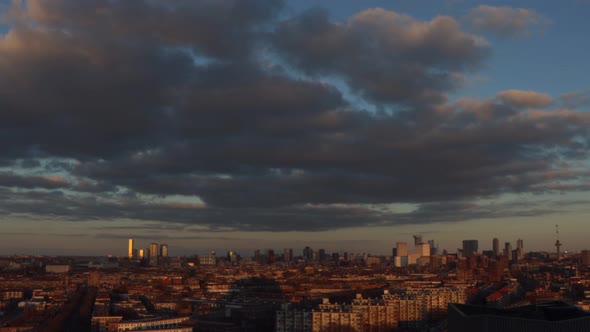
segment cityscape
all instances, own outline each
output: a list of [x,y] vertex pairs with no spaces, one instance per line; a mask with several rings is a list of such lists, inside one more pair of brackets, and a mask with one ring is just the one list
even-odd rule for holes
[[0,256],[0,331],[196,331],[457,331],[482,330],[495,325],[512,332],[540,323],[552,330],[583,331],[590,322],[590,279],[590,249],[574,253],[560,252],[561,242],[557,238],[554,252],[526,252],[524,239],[504,243],[501,248],[499,238],[488,239],[486,244],[474,239],[463,240],[455,252],[439,251],[434,240],[424,240],[423,235],[414,235],[411,242],[396,242],[391,254],[386,256],[345,252],[330,253],[320,248],[258,249],[251,253],[226,252],[178,257],[168,250],[168,244],[150,243],[142,249],[133,238],[126,241],[126,255],[101,257],[63,256]]
[[590,82],[588,72],[590,0],[473,0],[0,0],[0,332],[528,332],[590,332]]

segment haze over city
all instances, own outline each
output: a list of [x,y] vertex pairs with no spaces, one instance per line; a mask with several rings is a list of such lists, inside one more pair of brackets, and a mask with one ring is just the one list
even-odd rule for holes
[[0,1],[0,254],[40,254],[125,255],[130,237],[143,247],[152,242],[169,244],[171,255],[235,249],[248,255],[256,248],[324,248],[330,252],[347,251],[389,254],[397,241],[409,242],[415,233],[435,241],[440,250],[455,251],[465,239],[478,239],[480,249],[491,249],[493,237],[504,243],[524,239],[526,250],[554,250],[556,223],[563,251],[588,249],[589,184],[588,157],[590,90],[587,67],[590,3],[586,1],[322,1],[301,0],[153,1]]

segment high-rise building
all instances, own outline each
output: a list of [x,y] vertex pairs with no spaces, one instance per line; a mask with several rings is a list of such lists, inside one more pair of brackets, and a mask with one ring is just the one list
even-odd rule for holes
[[423,243],[422,239],[422,235],[413,235],[414,239],[414,244],[415,246]]
[[463,240],[463,255],[464,257],[468,257],[472,255],[478,251],[478,240]]
[[149,249],[149,259],[150,265],[157,265],[158,261],[158,244],[156,243],[151,243]]
[[232,265],[238,265],[238,256],[236,252],[232,251],[228,251],[227,254],[227,258],[228,262]]
[[260,263],[261,257],[260,250],[258,249],[257,248],[254,252],[254,261],[258,263]]
[[430,245],[427,243],[423,243],[419,245],[416,245],[416,254],[421,257],[424,256],[430,256]]
[[500,254],[500,247],[499,240],[498,238],[494,238],[493,241],[493,252],[495,257],[499,256]]
[[505,242],[504,251],[503,255],[509,258],[509,259],[511,258],[511,254],[512,250],[511,243],[509,242]]
[[274,249],[267,248],[265,252],[266,252],[266,261],[265,263],[269,264],[273,263],[276,259],[274,251]]
[[581,253],[581,263],[584,265],[590,265],[590,250],[582,250]]
[[524,252],[525,254],[524,247],[524,243],[522,239],[517,239],[517,259],[519,260],[524,259]]
[[161,244],[160,247],[160,252],[159,256],[164,257],[168,257],[168,245],[166,244]]
[[284,248],[284,254],[283,252],[284,260],[287,262],[291,262],[293,259],[293,250],[290,248]]
[[134,239],[129,239],[128,242],[128,258],[130,259],[134,259]]
[[319,249],[318,252],[318,259],[321,263],[322,262],[326,260],[326,254],[325,249]]
[[144,249],[139,249],[139,259],[142,260],[145,258],[145,254]]
[[302,254],[303,258],[309,261],[310,260],[312,259],[313,250],[308,246],[307,246],[303,249]]
[[436,247],[435,245],[435,241],[433,240],[428,240],[428,243],[430,247],[430,254],[432,255],[436,255],[437,253]]
[[398,242],[396,243],[397,251],[397,256],[403,257],[404,256],[408,256],[408,244],[405,242]]

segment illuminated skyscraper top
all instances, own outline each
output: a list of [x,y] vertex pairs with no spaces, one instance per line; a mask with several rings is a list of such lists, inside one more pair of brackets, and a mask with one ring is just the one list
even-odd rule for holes
[[128,242],[128,257],[129,259],[133,259],[134,257],[134,241],[133,239],[129,239]]
[[166,244],[161,244],[160,247],[160,256],[163,257],[168,257],[168,245]]

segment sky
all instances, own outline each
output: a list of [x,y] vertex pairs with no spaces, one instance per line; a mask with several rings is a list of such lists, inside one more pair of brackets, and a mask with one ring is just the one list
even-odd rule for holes
[[554,250],[557,223],[563,250],[589,249],[590,175],[589,163],[590,91],[587,62],[590,1],[388,1],[320,0],[78,1],[0,1],[0,254],[125,255],[128,238],[134,238],[139,248],[153,242],[169,244],[171,256],[233,250],[247,257],[257,248],[293,248],[297,255],[305,246],[335,252],[389,254],[397,242],[411,242],[413,233],[435,241],[438,247],[454,253],[464,239],[478,239],[480,250],[491,249],[493,237],[514,244],[524,238],[525,250]]

